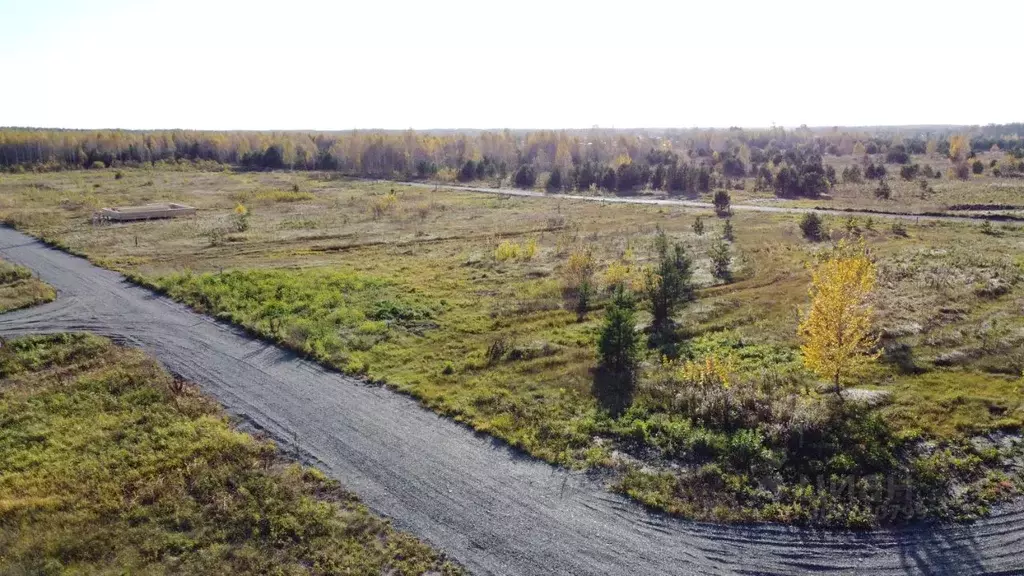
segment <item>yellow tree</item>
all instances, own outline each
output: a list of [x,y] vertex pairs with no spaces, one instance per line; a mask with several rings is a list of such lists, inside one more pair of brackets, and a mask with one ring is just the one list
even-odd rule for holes
[[954,162],[959,162],[966,159],[970,152],[970,140],[969,136],[961,134],[950,136],[949,143],[950,144],[949,155],[950,159]]
[[806,366],[821,377],[831,380],[839,396],[843,379],[855,373],[878,357],[874,350],[878,338],[872,334],[871,326],[873,312],[868,302],[875,285],[875,266],[868,257],[863,241],[849,245],[844,239],[835,249],[813,272],[811,291],[811,306],[803,317],[798,329],[803,342],[801,349]]

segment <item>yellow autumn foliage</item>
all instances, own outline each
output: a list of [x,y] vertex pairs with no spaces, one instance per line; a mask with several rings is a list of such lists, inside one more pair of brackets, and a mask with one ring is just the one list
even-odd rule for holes
[[563,270],[564,281],[566,288],[573,290],[590,281],[595,269],[596,265],[592,250],[589,248],[576,248],[570,255]]
[[801,348],[805,366],[821,377],[829,380],[838,388],[846,377],[854,374],[877,358],[878,354],[873,352],[878,340],[872,331],[872,309],[869,302],[876,280],[875,265],[868,257],[863,240],[849,244],[845,240],[840,242],[830,256],[814,269],[810,291],[811,305],[801,320],[798,331],[803,341]]
[[504,240],[499,244],[495,250],[495,259],[499,261],[503,261],[516,259],[520,257],[522,250],[518,243],[506,240]]
[[955,162],[966,160],[971,150],[970,143],[970,137],[962,134],[950,136],[949,142],[950,146],[949,151],[949,158]]
[[508,240],[504,240],[499,243],[495,250],[494,254],[496,261],[519,260],[530,260],[537,254],[538,246],[536,239],[531,238],[522,245],[516,242]]
[[675,374],[677,380],[702,389],[713,388],[729,388],[731,375],[733,371],[730,359],[713,355],[709,355],[701,359],[682,362],[676,369]]
[[521,255],[524,260],[530,260],[536,255],[537,249],[537,243],[536,239],[530,238],[526,243],[522,251],[522,255]]
[[627,249],[621,258],[615,260],[610,263],[601,275],[601,279],[604,285],[609,291],[614,290],[617,286],[622,286],[632,291],[639,291],[642,287],[645,276],[645,268],[636,265],[634,256],[631,249]]

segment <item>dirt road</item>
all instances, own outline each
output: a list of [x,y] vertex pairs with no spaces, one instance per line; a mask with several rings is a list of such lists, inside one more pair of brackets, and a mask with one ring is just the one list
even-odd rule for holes
[[[551,194],[530,190],[507,188],[480,187],[419,182],[402,182],[403,185],[421,188],[434,188],[521,197],[557,199],[568,199],[581,201],[686,207],[713,210],[713,203],[673,198],[661,198],[630,196],[593,196],[563,193]],[[753,204],[732,204],[730,208],[734,211],[788,214],[800,214],[813,212],[824,215],[882,218],[915,221],[924,220],[980,223],[986,219],[986,215],[960,216],[933,214],[912,214],[830,209],[809,208]],[[997,215],[991,218],[997,220],[1001,216]],[[1009,220],[1013,223],[1020,224],[1020,222]]]
[[30,267],[58,290],[57,302],[0,316],[0,335],[7,337],[35,332],[90,331],[139,347],[159,358],[170,370],[201,385],[237,417],[273,436],[288,452],[294,450],[360,496],[374,510],[395,519],[396,524],[446,551],[477,574],[566,575],[744,574],[863,573],[879,576],[894,574],[1024,574],[1024,509],[1013,505],[974,525],[856,533],[811,531],[775,526],[720,526],[688,522],[650,514],[632,502],[607,492],[599,482],[540,463],[419,407],[412,399],[338,375],[129,283],[119,275],[59,251],[8,228],[0,227],[0,257]]

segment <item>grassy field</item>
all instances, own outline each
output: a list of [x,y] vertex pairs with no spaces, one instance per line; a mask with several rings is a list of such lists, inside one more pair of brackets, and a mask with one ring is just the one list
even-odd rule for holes
[[[565,466],[610,468],[614,487],[654,507],[705,520],[768,520],[831,525],[869,525],[925,516],[968,518],[1020,489],[1016,435],[1024,421],[1021,373],[1024,368],[1024,233],[1016,226],[908,222],[904,232],[885,219],[828,219],[832,237],[863,236],[879,268],[876,327],[882,335],[883,357],[857,386],[884,393],[878,406],[836,405],[801,365],[795,330],[811,277],[807,268],[827,245],[802,239],[795,216],[737,213],[732,219],[736,239],[730,244],[734,280],[725,284],[712,277],[709,250],[724,224],[709,211],[493,196],[332,179],[308,173],[252,173],[125,170],[121,179],[103,170],[6,177],[0,184],[0,214],[5,221],[137,278],[196,308],[240,324],[327,363],[414,395],[427,406],[542,458]],[[653,239],[658,228],[686,245],[695,262],[696,299],[677,314],[684,345],[678,360],[665,360],[648,351],[636,397],[629,411],[613,416],[594,397],[595,346],[610,275],[633,281],[654,258]],[[92,227],[88,215],[98,206],[177,200],[200,208],[196,219]],[[563,295],[567,259],[582,249],[593,252],[599,295],[581,322]],[[695,393],[678,376],[709,357],[727,363],[733,387]],[[935,204],[972,202],[989,196],[972,188],[982,177],[965,184],[944,179]],[[875,208],[868,183],[849,196],[850,206]],[[894,511],[893,501],[901,498],[914,503]],[[706,225],[702,235],[692,226],[699,215]],[[240,202],[249,210],[243,219],[233,211]],[[651,319],[642,311],[638,329]]]
[[421,543],[374,516],[351,495],[317,471],[284,462],[272,444],[233,430],[218,406],[187,383],[175,380],[143,353],[118,347],[93,335],[62,335],[14,339],[0,350],[0,572],[7,574],[107,573],[422,574],[426,572],[453,574],[461,571]]
[[34,277],[32,271],[26,268],[8,263],[0,259],[0,313],[48,302],[52,301],[56,295],[52,288]]

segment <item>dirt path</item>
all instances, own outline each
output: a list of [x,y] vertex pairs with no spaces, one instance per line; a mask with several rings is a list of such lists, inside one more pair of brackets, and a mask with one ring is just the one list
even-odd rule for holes
[[[715,206],[711,203],[690,200],[628,196],[590,196],[574,194],[548,194],[536,191],[512,188],[497,188],[439,184],[420,182],[401,182],[402,185],[423,188],[454,190],[522,197],[577,200],[595,202],[677,206],[713,210]],[[896,219],[917,221],[921,220],[980,223],[986,219],[984,215],[966,216],[957,216],[877,212],[853,210],[807,208],[750,204],[731,204],[732,211],[792,214],[814,213],[846,217],[864,217]],[[1000,218],[996,216],[991,219]]]
[[520,454],[422,408],[406,397],[341,376],[129,283],[117,274],[56,250],[11,229],[0,226],[0,257],[30,267],[59,291],[57,302],[0,316],[0,335],[7,337],[34,332],[91,331],[139,347],[159,358],[171,371],[198,383],[236,416],[273,436],[288,451],[294,450],[359,495],[374,510],[395,519],[395,523],[449,553],[477,574],[583,575],[870,573],[874,576],[897,574],[1024,574],[1024,510],[1019,505],[1002,508],[994,516],[973,525],[857,533],[802,530],[778,526],[720,526],[688,522],[650,514],[583,475],[570,474]]

